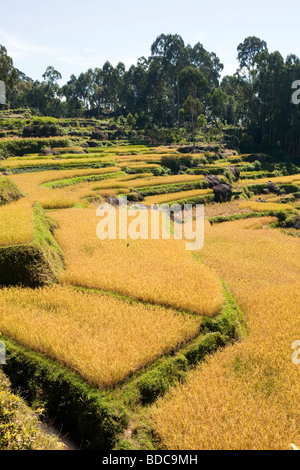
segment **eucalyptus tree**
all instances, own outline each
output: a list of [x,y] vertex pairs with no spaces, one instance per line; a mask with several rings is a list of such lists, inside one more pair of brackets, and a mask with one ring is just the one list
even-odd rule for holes
[[186,115],[188,111],[191,119],[192,127],[192,132],[193,146],[195,146],[195,121],[198,115],[205,113],[205,108],[203,103],[203,99],[206,91],[208,87],[208,81],[200,71],[200,70],[192,66],[188,66],[181,71],[179,77],[179,83],[184,95],[186,96],[186,100],[183,107],[184,108]]
[[0,80],[4,82],[6,86],[7,89],[12,89],[18,77],[18,73],[16,69],[14,67],[12,58],[8,55],[7,50],[4,46],[0,44]]

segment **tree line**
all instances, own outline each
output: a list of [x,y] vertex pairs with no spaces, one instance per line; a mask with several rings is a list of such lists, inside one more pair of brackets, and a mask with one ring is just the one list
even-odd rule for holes
[[221,78],[223,64],[214,52],[208,52],[200,42],[192,46],[185,43],[180,35],[161,34],[151,46],[151,56],[142,57],[127,70],[121,61],[115,67],[107,61],[102,68],[89,69],[77,76],[72,75],[66,85],[58,86],[62,75],[50,65],[47,69],[42,81],[34,80],[15,68],[4,46],[0,46],[0,80],[4,80],[8,90],[7,96],[10,108],[30,107],[36,114],[44,116],[63,117],[88,117],[124,119],[128,117],[137,128],[149,129],[155,127],[178,129],[186,125],[190,126],[194,140],[196,128],[203,127],[210,123],[218,129],[225,125],[243,129],[238,142],[245,150],[258,147],[264,150],[279,149],[290,154],[300,152],[300,107],[292,103],[292,84],[300,78],[300,59],[292,53],[285,60],[278,51],[269,52],[266,42],[254,36],[246,38],[237,48],[238,69],[235,74]]

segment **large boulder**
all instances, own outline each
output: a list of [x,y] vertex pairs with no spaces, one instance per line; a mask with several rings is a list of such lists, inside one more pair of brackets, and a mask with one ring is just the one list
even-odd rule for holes
[[53,150],[55,149],[47,148],[43,148],[39,155],[40,156],[51,156],[49,155],[59,156],[60,154],[60,152]]
[[130,192],[136,194],[137,196],[137,198],[139,202],[143,202],[145,199],[142,195],[141,193],[134,189],[130,189]]
[[228,169],[228,171],[232,173],[236,181],[238,181],[240,177],[240,169],[234,166],[230,166],[226,169]]
[[227,184],[218,184],[220,185],[216,185],[212,188],[214,192],[215,198],[215,202],[222,203],[226,202],[230,202],[232,198],[232,186]]
[[298,230],[300,230],[300,217],[298,214],[295,218],[293,229],[294,228]]
[[87,142],[88,146],[93,148],[98,147],[99,143],[97,142],[99,141],[91,140]]
[[205,178],[205,180],[209,183],[209,187],[212,188],[215,186],[221,185],[222,184],[220,179],[215,175],[207,175]]
[[113,196],[111,197],[107,197],[106,200],[107,203],[113,206],[117,206],[122,205],[122,201],[117,197]]
[[267,161],[267,158],[265,156],[258,154],[252,154],[245,157],[245,161],[252,163],[256,162],[254,161],[260,161],[258,162],[263,163]]
[[104,140],[108,140],[108,134],[107,134],[101,130],[97,129],[96,130],[92,132],[91,139],[94,140],[102,141]]
[[280,192],[280,189],[276,184],[271,181],[267,181],[269,182],[267,183],[266,187],[269,191],[270,192],[277,194],[281,193]]

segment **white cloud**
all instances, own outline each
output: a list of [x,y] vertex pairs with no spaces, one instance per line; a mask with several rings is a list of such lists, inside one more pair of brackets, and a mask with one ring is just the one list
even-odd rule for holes
[[0,42],[3,42],[8,50],[9,55],[14,59],[24,59],[32,56],[41,55],[50,57],[57,61],[70,65],[89,67],[99,66],[105,59],[102,55],[98,55],[89,56],[89,54],[97,52],[93,49],[83,49],[82,54],[78,54],[78,50],[74,50],[59,48],[45,46],[27,43],[20,40],[7,33],[0,29]]

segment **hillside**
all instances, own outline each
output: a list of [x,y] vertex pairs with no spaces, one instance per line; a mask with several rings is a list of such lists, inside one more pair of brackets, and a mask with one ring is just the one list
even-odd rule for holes
[[[298,294],[300,268],[297,254],[299,249],[300,171],[296,159],[267,153],[243,153],[230,143],[233,129],[229,126],[213,136],[199,129],[194,146],[191,132],[176,142],[167,143],[127,124],[122,126],[113,119],[67,119],[39,118],[20,108],[17,113],[0,111],[0,198],[3,202],[0,208],[0,329],[7,352],[6,364],[2,366],[0,382],[5,402],[20,399],[10,394],[21,392],[30,407],[42,406],[45,423],[50,419],[84,449],[159,449],[252,448],[288,449],[292,442],[299,446],[298,370],[291,361],[293,341],[297,338],[299,301]],[[156,238],[120,236],[122,226],[118,226],[114,237],[100,240],[96,234],[99,217],[97,206],[109,202],[119,215],[125,195],[130,208],[145,212],[147,221],[165,205],[192,205],[195,223],[196,204],[204,204],[204,245],[202,249],[186,250],[186,238],[177,238],[174,221],[167,239],[160,235]],[[7,428],[0,425],[0,448],[14,448],[14,440],[6,441]],[[42,443],[34,432],[30,446],[51,448],[53,443]],[[25,443],[27,430],[21,426],[18,432]],[[9,426],[14,426],[16,418],[13,413],[8,419]],[[11,389],[6,387],[7,379],[11,381]]]

